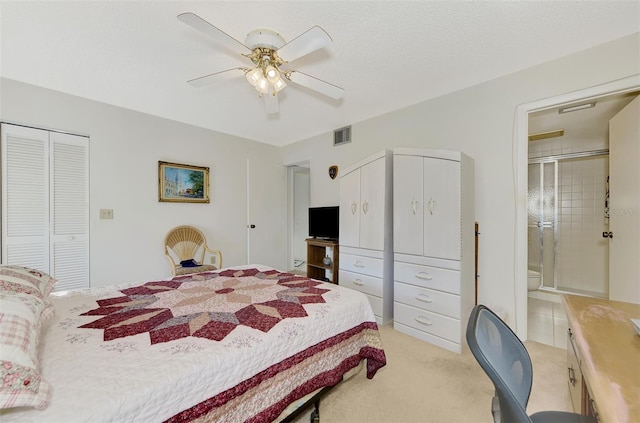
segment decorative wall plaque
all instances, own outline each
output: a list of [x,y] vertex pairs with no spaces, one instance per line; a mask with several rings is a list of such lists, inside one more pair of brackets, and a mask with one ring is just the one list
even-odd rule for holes
[[330,166],[328,170],[330,178],[333,180],[335,179],[338,173],[338,166],[334,165],[332,166]]

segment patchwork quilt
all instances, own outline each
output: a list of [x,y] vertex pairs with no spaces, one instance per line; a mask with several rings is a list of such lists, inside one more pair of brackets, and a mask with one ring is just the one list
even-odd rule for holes
[[184,276],[142,284],[70,292],[50,298],[56,313],[45,329],[39,350],[42,377],[54,388],[50,403],[44,410],[12,409],[0,414],[2,422],[25,421],[196,421],[255,422],[272,421],[291,403],[313,391],[339,382],[344,374],[366,359],[367,377],[371,379],[386,362],[374,316],[366,297],[357,291],[261,266],[250,266]]

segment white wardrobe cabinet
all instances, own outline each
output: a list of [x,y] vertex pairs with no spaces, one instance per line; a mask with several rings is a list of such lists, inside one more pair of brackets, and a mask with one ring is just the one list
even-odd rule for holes
[[392,153],[387,149],[369,157],[344,170],[340,182],[340,230],[339,237],[340,249],[339,272],[339,284],[365,293],[369,299],[378,323],[384,324],[393,318],[393,278],[392,187]]
[[466,323],[475,298],[474,209],[474,168],[472,159],[457,151],[403,148],[394,150],[394,219],[394,328],[400,331],[456,352],[460,352],[465,342]]

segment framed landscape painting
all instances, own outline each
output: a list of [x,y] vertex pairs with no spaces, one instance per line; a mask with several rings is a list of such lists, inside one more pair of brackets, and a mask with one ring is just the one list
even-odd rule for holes
[[182,164],[158,161],[159,185],[159,202],[165,202],[209,203],[209,168]]

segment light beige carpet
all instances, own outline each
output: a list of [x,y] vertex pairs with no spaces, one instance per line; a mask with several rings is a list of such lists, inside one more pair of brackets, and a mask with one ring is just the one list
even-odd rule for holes
[[[490,403],[495,389],[468,349],[459,355],[395,331],[392,325],[384,325],[380,330],[388,365],[378,371],[372,380],[366,379],[364,371],[341,383],[322,398],[320,405],[320,423],[405,423],[473,423],[492,422]],[[528,413],[544,410],[558,410],[571,411],[566,375],[566,350],[527,341],[526,346],[532,359],[534,372],[533,386],[528,408]],[[297,418],[295,423],[308,423],[309,411]]]

